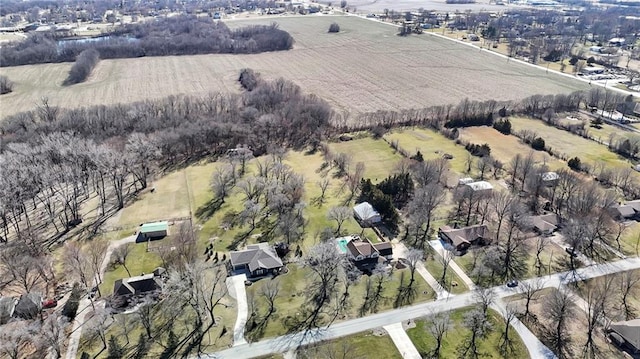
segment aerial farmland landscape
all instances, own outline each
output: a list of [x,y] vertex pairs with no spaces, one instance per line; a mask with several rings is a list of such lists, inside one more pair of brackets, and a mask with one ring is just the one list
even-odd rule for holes
[[640,27],[637,2],[607,2],[434,0],[310,2],[278,1],[134,1],[5,0],[0,5],[0,358],[102,359],[135,358],[639,358],[640,345]]

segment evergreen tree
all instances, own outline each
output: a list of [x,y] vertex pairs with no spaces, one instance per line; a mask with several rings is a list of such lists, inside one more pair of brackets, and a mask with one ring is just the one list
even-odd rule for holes
[[145,357],[149,349],[148,346],[147,338],[142,332],[139,337],[138,343],[136,347],[136,351],[134,357],[134,359],[141,359]]
[[119,359],[123,358],[124,354],[124,349],[120,343],[118,342],[117,338],[112,335],[111,335],[109,339],[108,352],[107,359]]

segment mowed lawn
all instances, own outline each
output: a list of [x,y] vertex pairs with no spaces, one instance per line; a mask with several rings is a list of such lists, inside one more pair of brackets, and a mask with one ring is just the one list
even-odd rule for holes
[[341,142],[333,142],[328,145],[335,154],[344,153],[352,157],[351,165],[353,169],[358,162],[363,162],[365,166],[364,178],[369,178],[375,183],[380,182],[391,174],[402,159],[402,156],[390,147],[390,145],[381,139],[375,139],[368,137]]
[[[254,283],[246,289],[249,301],[254,303],[260,315],[259,323],[267,312],[268,306],[262,294],[263,288],[271,281],[276,281],[280,288],[275,303],[276,311],[269,317],[265,327],[262,331],[249,331],[245,334],[252,341],[286,334],[290,329],[289,324],[293,318],[302,319],[301,307],[309,300],[307,296],[311,282],[314,278],[311,269],[301,267],[294,263],[289,263],[287,267],[289,272],[273,279],[265,278]],[[363,274],[356,283],[351,285],[349,292],[349,304],[343,308],[343,315],[339,316],[338,320],[352,319],[358,317],[395,308],[435,299],[435,293],[418,273],[416,273],[412,293],[400,288],[406,288],[410,280],[410,274],[409,269],[394,269],[388,278],[384,281],[381,298],[377,310],[361,311],[365,302],[367,281],[368,277]],[[375,281],[372,281],[372,291],[375,290]],[[338,288],[344,288],[341,284]],[[328,318],[323,314],[324,319]]]
[[[583,161],[590,164],[594,164],[598,162],[605,162],[608,166],[621,167],[629,167],[631,164],[618,155],[608,150],[606,146],[584,138],[566,131],[550,126],[539,120],[522,117],[511,117],[509,119],[512,125],[512,130],[517,131],[528,130],[536,132],[538,136],[544,138],[546,147],[549,147],[560,156],[567,158],[578,157]],[[603,140],[608,141],[608,139]]]
[[[451,327],[443,338],[440,358],[461,358],[458,350],[470,336],[471,332],[466,326],[464,322],[464,315],[473,309],[469,308],[464,308],[453,311],[449,313],[451,323]],[[482,356],[488,358],[499,358],[503,357],[500,353],[501,336],[505,328],[503,320],[500,314],[489,308],[488,315],[488,319],[492,327],[490,332],[486,338],[478,339],[478,349]],[[407,334],[420,353],[424,357],[429,357],[435,347],[435,340],[432,334],[429,333],[430,322],[428,318],[417,320],[415,327],[407,329]],[[509,354],[508,358],[529,358],[527,349],[515,330],[511,329],[509,333],[513,344],[513,352]]]
[[[153,57],[109,60],[101,60],[86,83],[62,87],[72,63],[18,66],[0,69],[0,75],[5,75],[15,83],[14,92],[0,97],[1,118],[33,107],[44,97],[48,97],[50,104],[63,107],[77,107],[139,101],[183,94],[203,96],[213,92],[239,92],[238,73],[243,68],[252,68],[270,79],[282,77],[299,85],[305,92],[315,94],[325,99],[337,110],[350,112],[354,117],[359,113],[381,110],[395,110],[457,103],[465,98],[480,100],[517,100],[535,94],[567,93],[588,88],[587,84],[512,61],[429,34],[399,37],[396,27],[351,16],[309,16],[237,20],[225,22],[231,27],[276,23],[293,36],[295,43],[293,50],[249,55],[208,55]],[[326,32],[332,22],[339,22],[341,31],[335,35]]]
[[[127,205],[119,214],[119,225],[125,228],[138,225],[147,222],[189,216],[189,199],[187,183],[184,169],[164,175],[158,175],[158,179],[151,181],[149,185],[149,189],[138,195],[134,202]],[[156,188],[152,193],[150,188]]]
[[466,169],[465,164],[468,152],[461,146],[457,145],[451,140],[433,130],[425,128],[405,128],[396,130],[385,135],[385,139],[389,141],[398,141],[399,147],[413,155],[419,150],[425,160],[441,158],[445,154],[453,155],[453,159],[449,161],[452,170],[459,173],[463,173]]
[[298,358],[304,358],[374,358],[397,359],[402,358],[392,340],[386,332],[382,330],[378,330],[375,332],[369,331],[329,341],[319,343],[311,347],[307,347],[298,349]]
[[535,151],[529,146],[521,142],[517,137],[510,135],[505,135],[490,127],[482,126],[480,127],[471,127],[459,129],[460,139],[475,144],[488,144],[491,149],[491,156],[501,161],[503,164],[508,165],[512,158],[517,154],[523,156],[527,156],[532,150],[537,164],[546,164],[550,169],[555,170],[566,167],[565,163],[554,158],[544,151]]

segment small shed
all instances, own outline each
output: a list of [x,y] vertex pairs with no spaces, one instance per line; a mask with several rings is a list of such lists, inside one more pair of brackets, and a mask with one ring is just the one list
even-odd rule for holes
[[366,202],[362,202],[353,207],[355,217],[362,223],[371,224],[377,223],[381,221],[381,216],[373,207],[370,203]]
[[141,242],[149,240],[155,240],[163,238],[168,235],[168,221],[159,221],[161,222],[156,222],[141,224],[136,241]]

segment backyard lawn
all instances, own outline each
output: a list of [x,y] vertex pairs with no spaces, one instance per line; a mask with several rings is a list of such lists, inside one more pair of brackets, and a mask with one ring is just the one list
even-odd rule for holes
[[381,139],[374,139],[370,137],[366,137],[343,142],[335,142],[329,143],[330,150],[336,153],[344,153],[352,157],[352,167],[359,162],[363,162],[365,166],[364,178],[370,178],[372,182],[376,183],[381,181],[392,173],[394,169],[401,160],[402,156],[390,147],[388,143]]
[[454,141],[433,130],[425,128],[405,128],[392,131],[384,136],[388,142],[397,141],[400,148],[413,155],[419,150],[425,160],[442,158],[444,154],[449,154],[454,157],[449,162],[452,170],[458,173],[463,173],[466,169],[465,163],[468,153],[463,146],[456,145]]
[[[289,272],[273,279],[269,278],[262,279],[247,288],[248,302],[253,304],[259,314],[255,329],[249,330],[246,334],[248,340],[255,341],[265,338],[286,334],[288,330],[286,323],[291,322],[293,318],[301,319],[301,307],[308,299],[305,295],[309,290],[311,270],[290,263],[287,267]],[[363,310],[367,289],[367,275],[362,275],[357,283],[352,285],[349,290],[349,304],[344,315],[336,319],[341,320],[351,319],[364,315],[435,299],[435,294],[425,281],[416,273],[413,289],[410,293],[406,288],[409,282],[410,274],[408,269],[394,270],[389,278],[384,281],[382,296],[376,309]],[[267,303],[262,294],[264,286],[270,285],[269,281],[277,281],[280,290],[275,301],[276,310],[265,323],[264,316],[268,311]],[[371,286],[376,286],[373,280]],[[251,327],[251,322],[247,327]]]

